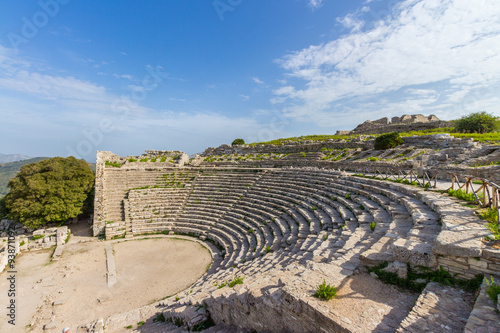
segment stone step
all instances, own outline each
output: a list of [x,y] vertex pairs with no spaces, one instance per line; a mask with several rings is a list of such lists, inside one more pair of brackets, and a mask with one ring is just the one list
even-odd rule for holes
[[402,322],[396,332],[398,333],[437,332],[463,332],[467,322],[467,320],[472,309],[473,299],[473,295],[460,289],[442,285],[435,282],[430,282],[423,291],[412,310]]

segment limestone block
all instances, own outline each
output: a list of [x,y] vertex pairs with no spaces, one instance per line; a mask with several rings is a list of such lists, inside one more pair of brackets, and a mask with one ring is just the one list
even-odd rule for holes
[[434,241],[433,251],[434,253],[448,256],[471,257],[481,257],[483,249],[481,242],[482,237],[483,237],[490,233],[486,231],[474,231],[470,232],[466,230],[462,231],[453,231],[443,230]]
[[410,240],[404,239],[397,239],[392,246],[394,253],[394,260],[409,263],[414,266],[418,266],[435,267],[437,263],[435,256],[433,253],[431,245],[419,242],[415,242]]

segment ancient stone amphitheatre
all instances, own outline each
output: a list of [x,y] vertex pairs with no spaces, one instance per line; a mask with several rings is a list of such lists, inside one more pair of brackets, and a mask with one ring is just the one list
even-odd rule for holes
[[[43,237],[19,236],[17,242],[31,242],[54,241],[55,249],[25,252],[18,257],[19,285],[18,331],[59,332],[68,325],[74,332],[364,332],[500,332],[500,317],[495,304],[486,294],[487,285],[478,274],[500,278],[500,251],[484,221],[466,203],[439,191],[461,186],[467,192],[477,191],[482,206],[498,207],[500,146],[440,134],[403,137],[403,144],[393,149],[373,150],[373,136],[365,135],[322,141],[284,142],[280,144],[225,146],[206,149],[204,153],[191,158],[179,151],[147,151],[141,156],[120,157],[110,152],[97,152],[95,209],[92,221],[68,225],[73,234],[65,245],[66,229],[45,230]],[[349,135],[444,127],[436,117],[407,116],[402,118],[365,123]],[[337,297],[328,301],[313,296],[322,282],[337,287]],[[84,235],[89,223],[94,237]],[[2,296],[8,287],[2,279]]]

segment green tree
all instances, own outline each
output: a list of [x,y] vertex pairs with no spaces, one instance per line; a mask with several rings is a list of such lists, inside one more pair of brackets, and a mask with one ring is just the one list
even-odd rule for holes
[[235,139],[232,143],[232,146],[239,145],[244,145],[245,143],[245,141],[243,139],[239,138]]
[[498,131],[500,127],[500,122],[499,118],[487,113],[484,111],[480,112],[472,113],[459,119],[455,121],[455,132],[468,133],[487,133],[491,132]]
[[23,166],[17,176],[9,182],[10,191],[5,197],[5,206],[9,212],[8,217],[31,228],[38,228],[52,222],[63,222],[80,215],[90,202],[89,197],[92,193],[94,182],[94,175],[86,162],[72,157],[65,158],[56,157]]
[[377,137],[374,142],[374,148],[378,150],[383,150],[393,148],[399,145],[403,144],[402,138],[400,136],[398,132],[392,132],[390,133],[384,134]]

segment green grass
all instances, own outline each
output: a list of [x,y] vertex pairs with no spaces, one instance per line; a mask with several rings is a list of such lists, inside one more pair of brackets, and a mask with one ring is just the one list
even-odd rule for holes
[[494,208],[487,208],[479,212],[480,219],[481,218],[490,222],[494,223],[498,223],[498,210]]
[[493,233],[494,240],[499,240],[500,238],[500,224],[499,224],[496,222],[492,222],[487,225],[487,226],[489,230]]
[[[482,134],[474,133],[455,133],[453,127],[448,127],[446,128],[438,128],[416,131],[400,132],[400,137],[407,137],[415,135],[420,136],[424,135],[441,134],[447,133],[457,138],[472,138],[476,141],[483,142],[489,142],[500,141],[500,133],[486,133]],[[335,140],[342,140],[351,141],[361,135],[359,134],[355,135],[309,135],[297,137],[282,138],[274,140],[248,144],[251,146],[255,146],[259,144],[267,144],[280,145],[287,142],[294,142],[299,143],[305,141],[316,141],[320,142],[332,139]]]
[[376,222],[373,221],[372,223],[371,221],[370,228],[372,232],[375,230],[376,226]]
[[314,296],[321,299],[330,300],[336,297],[337,289],[335,286],[331,286],[330,284],[326,284],[326,283],[325,279],[324,282],[321,284],[317,286],[317,290]]
[[[448,192],[448,194],[459,199],[471,202],[476,200],[476,199],[475,195],[471,192],[467,193],[461,189],[455,190],[451,190],[451,188]],[[478,197],[480,198],[482,197],[481,193],[477,193]]]
[[488,286],[485,291],[486,293],[492,301],[496,304],[497,304],[498,300],[498,296],[500,293],[500,286],[496,284],[493,278],[493,276],[490,276],[490,282],[486,277],[486,282]]
[[122,164],[118,163],[120,162],[112,161],[105,161],[105,165],[108,166],[119,168]]
[[37,240],[45,237],[43,236],[45,235],[33,235],[33,240]]

